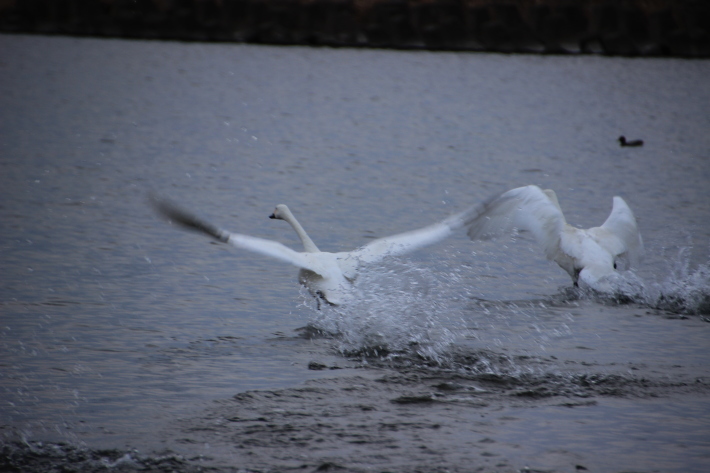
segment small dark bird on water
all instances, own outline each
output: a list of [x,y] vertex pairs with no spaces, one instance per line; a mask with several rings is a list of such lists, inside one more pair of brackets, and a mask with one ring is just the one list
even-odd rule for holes
[[634,147],[643,146],[644,143],[643,140],[637,140],[627,141],[625,137],[621,135],[618,139],[619,143],[620,141],[620,146],[625,147]]

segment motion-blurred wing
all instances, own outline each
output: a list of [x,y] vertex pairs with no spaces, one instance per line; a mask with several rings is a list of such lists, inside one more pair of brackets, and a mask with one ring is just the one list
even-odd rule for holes
[[320,274],[322,270],[312,258],[308,258],[303,254],[293,250],[278,242],[274,241],[231,232],[221,229],[210,223],[203,220],[169,201],[163,199],[151,198],[152,203],[159,214],[186,229],[203,233],[220,241],[231,244],[236,247],[248,250],[265,255],[296,266],[300,268],[308,269]]
[[482,240],[493,238],[517,230],[530,232],[543,248],[547,257],[552,260],[559,250],[560,238],[561,233],[566,223],[564,217],[557,203],[538,187],[533,185],[513,189],[492,198],[483,203],[481,211],[468,225],[468,234],[471,239]]
[[478,205],[459,213],[455,214],[440,222],[415,230],[375,240],[350,253],[360,264],[369,264],[390,256],[402,255],[439,242],[450,236],[453,232],[462,227],[480,213],[482,207]]

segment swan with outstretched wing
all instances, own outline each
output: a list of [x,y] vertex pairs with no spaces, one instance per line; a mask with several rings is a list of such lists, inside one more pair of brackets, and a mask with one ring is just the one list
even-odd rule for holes
[[579,229],[567,224],[554,191],[548,189],[544,191],[533,184],[513,189],[493,197],[486,201],[468,223],[468,236],[475,240],[489,239],[517,230],[530,232],[534,238],[542,247],[548,259],[553,260],[570,275],[575,285],[580,285],[604,292],[610,290],[605,281],[619,270],[625,270],[639,263],[643,255],[644,247],[633,212],[621,197],[614,196],[611,214],[601,226],[587,229]]
[[333,305],[339,305],[347,302],[353,295],[352,287],[359,270],[364,266],[376,264],[386,258],[405,254],[436,243],[451,235],[455,231],[463,227],[477,215],[481,206],[474,206],[442,221],[423,228],[375,240],[353,251],[332,253],[319,250],[287,206],[283,204],[277,205],[270,218],[284,220],[290,224],[300,238],[304,248],[303,252],[296,251],[276,241],[230,232],[205,221],[165,199],[153,197],[152,202],[157,211],[163,216],[184,228],[200,232],[226,243],[289,263],[299,268],[299,282],[307,288],[312,295]]

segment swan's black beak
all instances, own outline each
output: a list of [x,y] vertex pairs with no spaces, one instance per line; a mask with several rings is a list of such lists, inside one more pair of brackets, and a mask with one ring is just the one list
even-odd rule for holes
[[273,214],[269,215],[270,220],[271,219],[275,219],[277,218],[275,214],[276,213],[271,213]]

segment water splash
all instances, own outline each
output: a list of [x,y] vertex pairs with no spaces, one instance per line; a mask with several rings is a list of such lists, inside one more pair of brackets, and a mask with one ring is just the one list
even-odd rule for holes
[[459,276],[455,270],[441,273],[406,262],[391,262],[385,267],[362,272],[355,283],[355,302],[339,307],[325,306],[315,311],[310,323],[313,328],[334,335],[337,342],[336,350],[347,356],[378,357],[390,358],[401,356],[413,356],[436,362],[443,362],[448,350],[460,336],[463,328],[464,285],[459,283]]
[[[691,268],[689,248],[684,248],[672,259],[665,277],[661,282],[646,281],[633,271],[626,271],[615,274],[609,280],[610,292],[602,292],[567,286],[554,296],[537,301],[525,301],[522,305],[501,301],[491,301],[487,304],[477,303],[473,294],[476,288],[470,287],[470,267],[424,267],[405,261],[389,262],[387,266],[362,272],[355,283],[356,301],[346,306],[333,307],[322,304],[319,311],[313,298],[303,290],[304,303],[309,309],[309,329],[332,336],[336,350],[345,356],[386,360],[398,359],[403,362],[455,366],[455,351],[466,338],[476,339],[484,335],[487,348],[495,348],[497,338],[504,345],[508,344],[511,330],[524,339],[515,341],[533,351],[543,349],[552,340],[572,335],[564,317],[565,311],[553,310],[556,305],[564,306],[579,300],[590,300],[604,304],[635,304],[681,314],[710,314],[710,263]],[[540,313],[550,313],[551,320],[541,317]],[[552,306],[541,312],[539,304]],[[529,315],[526,304],[534,304]],[[477,365],[489,358],[483,355]]]
[[592,300],[604,304],[618,305],[634,303],[645,304],[647,300],[647,284],[633,270],[614,273],[600,279],[597,288],[585,287],[569,286],[562,288],[556,298],[564,301],[585,300]]
[[710,261],[704,264],[693,265],[691,261],[692,246],[680,247],[676,255],[666,258],[666,269],[656,276],[657,279],[644,280],[632,270],[619,272],[600,280],[601,290],[568,286],[562,288],[551,300],[559,302],[568,302],[578,300],[590,300],[605,304],[617,305],[622,304],[636,304],[681,315],[710,315]]
[[651,307],[679,314],[702,315],[710,315],[710,261],[692,268],[690,259],[691,247],[684,247],[679,249],[676,257],[669,262],[669,274],[662,281],[651,284],[647,292],[646,301]]

